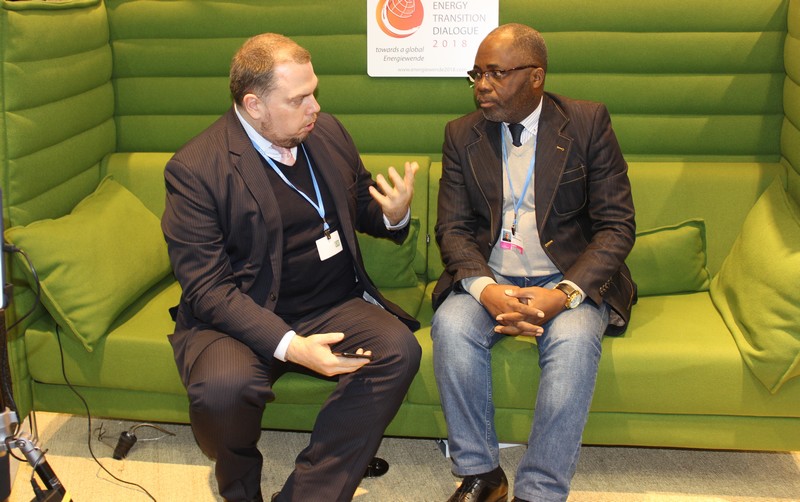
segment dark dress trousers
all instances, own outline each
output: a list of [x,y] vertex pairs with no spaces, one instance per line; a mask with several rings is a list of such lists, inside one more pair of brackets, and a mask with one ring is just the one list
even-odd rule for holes
[[345,332],[345,339],[333,348],[344,351],[362,348],[374,351],[375,359],[356,372],[338,377],[338,385],[318,415],[309,447],[299,454],[294,471],[281,491],[281,500],[349,500],[419,366],[420,348],[411,331],[418,328],[418,322],[382,296],[366,274],[354,230],[400,242],[408,230],[388,231],[380,207],[367,191],[372,182],[350,136],[334,117],[320,113],[314,130],[303,144],[314,162],[318,179],[329,190],[340,227],[338,232],[353,256],[353,270],[360,287],[380,303],[378,307],[357,297],[344,298],[334,306],[288,323],[274,312],[279,296],[281,280],[293,271],[282,270],[284,244],[281,211],[292,209],[281,207],[270,184],[265,165],[232,109],[175,154],[165,169],[167,199],[162,224],[174,270],[183,290],[177,314],[175,332],[170,338],[179,372],[189,395],[192,428],[203,451],[217,460],[215,468],[220,494],[227,500],[258,500],[262,461],[256,445],[265,404],[275,399],[271,384],[285,371],[311,372],[304,368],[274,359],[273,353],[286,332],[293,328],[299,335],[332,332]]

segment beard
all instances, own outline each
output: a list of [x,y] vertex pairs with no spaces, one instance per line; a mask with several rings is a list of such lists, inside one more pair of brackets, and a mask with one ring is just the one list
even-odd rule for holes
[[259,133],[275,145],[286,148],[292,148],[300,145],[310,134],[310,132],[291,136],[277,135],[273,129],[266,124],[262,124],[259,129]]
[[300,136],[295,136],[284,139],[279,142],[273,142],[279,146],[287,148],[292,148],[298,146],[307,138],[309,134],[307,134]]
[[487,100],[495,105],[489,108],[480,108],[485,119],[494,122],[500,122],[515,123],[523,120],[535,110],[539,103],[539,98],[535,96],[518,93],[509,100],[506,100],[502,105],[493,99]]
[[481,109],[483,115],[486,120],[494,122],[507,122],[506,118],[508,114],[502,110],[497,109],[493,108],[491,109]]
[[[275,145],[286,148],[292,148],[300,145],[313,131],[304,131],[294,135],[286,135],[277,132],[273,126],[271,120],[266,120],[259,123],[258,131],[261,135]],[[316,115],[314,118],[314,123],[316,120]]]

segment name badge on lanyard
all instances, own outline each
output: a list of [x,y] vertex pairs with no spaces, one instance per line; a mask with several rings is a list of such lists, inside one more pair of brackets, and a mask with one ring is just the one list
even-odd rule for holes
[[534,146],[534,153],[528,168],[525,181],[518,198],[514,192],[513,181],[509,165],[507,149],[505,139],[502,143],[502,148],[503,162],[508,180],[510,196],[511,196],[513,208],[513,221],[510,229],[504,227],[501,231],[501,238],[500,247],[504,250],[508,250],[522,254],[524,253],[524,248],[522,236],[520,235],[519,222],[519,212],[533,176],[535,163],[535,143]]
[[520,235],[519,231],[513,231],[510,229],[503,228],[501,232],[501,237],[500,248],[506,250],[511,250],[520,254],[523,254],[524,250],[523,241]]
[[327,233],[326,235],[316,241],[316,245],[322,262],[337,254],[343,250],[343,246],[337,230],[337,231]]

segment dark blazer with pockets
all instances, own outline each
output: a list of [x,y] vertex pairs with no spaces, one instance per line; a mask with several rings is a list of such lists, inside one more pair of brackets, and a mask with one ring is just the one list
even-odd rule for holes
[[[612,127],[608,111],[603,104],[574,100],[545,92],[538,129],[534,184],[537,221],[541,245],[565,278],[574,282],[596,303],[606,301],[619,316],[620,326],[609,325],[609,335],[623,332],[636,298],[636,287],[624,262],[635,240],[634,209],[627,167]],[[436,235],[445,267],[433,293],[434,306],[438,306],[461,279],[476,276],[494,277],[487,260],[501,232],[503,187],[502,156],[502,124],[486,120],[479,110],[446,124],[443,151],[443,172],[440,184]]]

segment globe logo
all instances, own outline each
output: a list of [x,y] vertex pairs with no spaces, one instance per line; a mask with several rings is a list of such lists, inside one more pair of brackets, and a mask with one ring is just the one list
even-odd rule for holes
[[414,0],[380,0],[377,5],[376,14],[378,25],[384,33],[393,38],[405,38],[415,33],[419,28],[423,20],[423,8],[420,1]]

